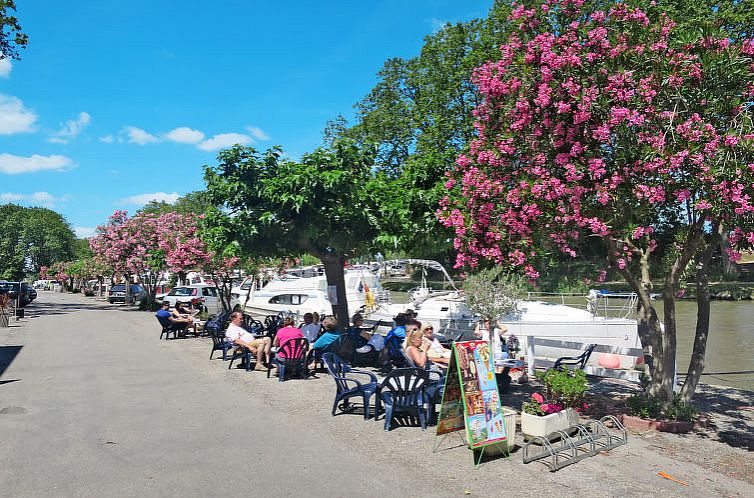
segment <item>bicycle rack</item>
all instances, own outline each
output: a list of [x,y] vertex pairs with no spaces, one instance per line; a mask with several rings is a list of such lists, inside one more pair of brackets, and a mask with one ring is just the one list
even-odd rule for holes
[[628,439],[628,434],[625,428],[615,417],[608,415],[597,421],[590,421],[585,424],[574,425],[565,430],[552,432],[546,437],[536,436],[526,442],[522,449],[523,459],[524,464],[548,458],[550,461],[543,461],[553,472],[578,461],[627,443]]

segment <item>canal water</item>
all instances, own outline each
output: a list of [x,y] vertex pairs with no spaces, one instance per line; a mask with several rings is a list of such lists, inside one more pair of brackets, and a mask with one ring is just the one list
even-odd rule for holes
[[[710,328],[705,359],[705,366],[701,381],[708,384],[727,386],[754,391],[754,301],[713,301],[711,305]],[[685,375],[693,346],[697,308],[695,300],[677,300],[677,328],[678,348],[676,357],[678,373]],[[661,319],[663,307],[661,301],[655,301],[656,309]]]

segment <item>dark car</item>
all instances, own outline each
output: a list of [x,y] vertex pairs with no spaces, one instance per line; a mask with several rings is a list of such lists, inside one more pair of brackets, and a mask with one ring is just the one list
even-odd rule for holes
[[17,300],[18,307],[23,307],[27,305],[30,301],[29,297],[26,292],[22,292],[21,287],[22,283],[18,282],[14,282],[0,281],[0,293],[8,293],[12,300]]
[[21,292],[25,297],[27,304],[30,303],[37,298],[37,291],[31,285],[26,282],[20,282],[20,288]]
[[[118,302],[125,303],[125,295],[126,289],[125,284],[116,284],[111,287],[108,292],[108,301],[112,304]],[[131,284],[130,290],[133,297],[134,302],[138,303],[146,298],[147,296],[146,290],[140,284]]]

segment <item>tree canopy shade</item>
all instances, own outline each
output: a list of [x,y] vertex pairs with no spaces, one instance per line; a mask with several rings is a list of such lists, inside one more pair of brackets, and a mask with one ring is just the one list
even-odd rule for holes
[[[475,110],[478,138],[470,142],[469,153],[460,155],[446,185],[459,193],[459,199],[446,198],[439,215],[445,225],[454,229],[459,266],[473,268],[490,262],[524,270],[532,279],[538,277],[533,261],[553,250],[576,257],[575,242],[584,237],[598,238],[605,246],[609,265],[622,275],[640,297],[642,342],[654,355],[651,392],[669,399],[672,395],[676,349],[675,297],[683,270],[695,264],[699,310],[694,349],[682,395],[689,401],[701,373],[709,324],[708,268],[712,253],[719,248],[722,234],[729,234],[729,254],[735,259],[740,249],[754,246],[754,133],[751,102],[754,90],[753,44],[750,33],[738,33],[740,42],[732,41],[719,22],[704,29],[680,29],[652,2],[586,2],[582,0],[533,0],[515,4],[509,20],[516,26],[501,49],[501,57],[478,68],[474,77],[484,101]],[[648,259],[664,239],[671,263],[663,275],[664,333],[649,298],[651,283]],[[660,228],[671,231],[673,237],[661,239],[656,235]]]
[[343,270],[348,258],[364,253],[373,243],[378,231],[377,218],[373,207],[375,194],[373,176],[374,154],[347,141],[338,141],[330,147],[317,149],[296,162],[282,157],[282,151],[276,147],[261,154],[251,147],[235,146],[218,154],[218,165],[204,168],[208,198],[219,208],[207,215],[207,223],[227,233],[229,240],[236,241],[249,256],[290,256],[308,252],[324,263],[328,284],[336,286],[338,303],[333,303],[333,311],[342,327],[349,321]]
[[19,60],[18,49],[26,46],[28,42],[28,36],[23,32],[18,20],[13,14],[17,8],[13,0],[0,0],[0,59],[9,58]]
[[0,279],[22,280],[26,274],[36,274],[42,266],[49,266],[56,262],[69,260],[74,255],[75,236],[67,221],[58,213],[46,208],[32,207],[24,207],[12,204],[0,205]]

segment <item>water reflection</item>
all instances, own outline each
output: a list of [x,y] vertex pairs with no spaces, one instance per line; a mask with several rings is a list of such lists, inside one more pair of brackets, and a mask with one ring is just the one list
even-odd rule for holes
[[[731,302],[725,301],[712,301],[711,306],[710,327],[702,382],[707,384],[722,385],[754,391],[754,302],[748,301]],[[683,374],[687,371],[695,334],[697,305],[695,301],[677,301],[677,331],[678,349],[676,354],[678,371]],[[658,316],[662,317],[662,301],[655,301]]]

